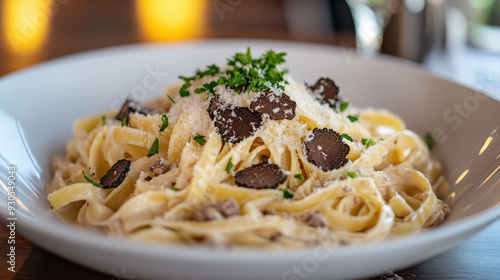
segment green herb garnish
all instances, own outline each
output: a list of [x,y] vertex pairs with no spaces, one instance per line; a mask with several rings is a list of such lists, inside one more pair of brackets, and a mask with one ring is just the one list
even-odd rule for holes
[[[202,71],[198,69],[196,72],[195,76],[191,77],[189,77],[179,76],[180,79],[184,80],[184,84],[182,86],[179,91],[181,97],[185,97],[189,96],[190,92],[189,94],[188,88],[191,87],[192,83],[193,82],[202,78],[206,76],[213,76],[218,75],[220,71],[219,67],[214,64],[207,66],[208,70]],[[204,88],[197,88],[199,89],[195,89],[195,93],[199,94],[205,91],[207,91],[202,89]]]
[[354,172],[348,172],[347,175],[351,178],[357,178],[357,174]]
[[358,117],[353,116],[349,115],[347,117],[351,122],[355,122],[358,121]]
[[353,141],[352,136],[351,138],[348,134],[344,133],[340,135],[342,139],[343,138],[347,140],[352,142]]
[[171,188],[171,189],[175,191],[178,191],[181,190],[175,187],[175,183],[174,183]]
[[370,138],[362,138],[362,144],[366,146],[367,147],[372,146],[376,144],[375,140],[374,140]]
[[302,174],[295,174],[294,177],[298,179],[303,182],[304,182],[304,178]]
[[106,125],[106,115],[102,115],[101,118],[102,124],[105,125]]
[[288,189],[284,188],[285,189],[280,189],[283,193],[283,197],[287,199],[289,199],[293,198],[293,193],[290,193]]
[[226,169],[225,169],[228,175],[229,173],[230,175],[230,171],[234,165],[233,164],[231,160],[232,160],[232,157],[231,157],[228,162],[226,166]]
[[82,172],[83,176],[87,182],[88,182],[95,186],[103,188],[101,187],[104,187],[100,184],[94,181],[87,176],[83,170]]
[[[284,57],[287,53],[276,53],[271,50],[267,51],[259,58],[252,58],[249,47],[246,53],[237,53],[230,59],[228,59],[227,65],[231,67],[222,74],[216,65],[209,65],[207,70],[203,71],[197,70],[195,76],[190,77],[178,76],[185,81],[179,92],[182,98],[189,96],[189,89],[194,81],[198,80],[206,76],[214,76],[218,74],[222,75],[218,80],[203,84],[203,86],[193,91],[198,94],[208,92],[208,94],[215,94],[214,88],[219,85],[225,85],[233,88],[242,87],[250,91],[259,92],[274,87],[284,90],[284,85],[288,83],[284,81],[284,77],[286,70],[279,71],[277,66],[285,62]],[[238,94],[242,93],[237,89],[235,89]]]
[[342,102],[340,105],[340,112],[344,112],[345,109],[349,106],[349,102]]
[[168,126],[169,124],[168,120],[168,116],[165,114],[163,114],[161,118],[162,122],[162,126],[161,124],[159,132],[163,132]]
[[175,104],[176,102],[171,98],[173,97],[170,97],[167,93],[167,97],[171,100],[170,101]]
[[433,150],[435,146],[435,141],[430,133],[427,133],[424,138],[425,139],[423,139],[427,146],[428,146],[429,150]]
[[121,126],[124,127],[127,123],[127,119],[129,118],[124,118],[126,119],[121,120]]
[[193,91],[198,94],[199,94],[204,92],[208,90],[207,89],[203,87],[202,88],[198,88]]
[[200,144],[200,145],[204,145],[206,142],[206,141],[203,135],[198,134],[197,132],[193,138],[193,140],[194,140]]
[[159,143],[158,138],[156,138],[151,147],[148,154],[147,155],[148,158],[154,155],[159,153]]

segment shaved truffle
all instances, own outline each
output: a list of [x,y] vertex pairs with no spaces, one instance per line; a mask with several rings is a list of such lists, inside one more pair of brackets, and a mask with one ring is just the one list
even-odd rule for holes
[[258,164],[252,166],[243,170],[237,172],[235,176],[235,180],[237,185],[248,188],[261,189],[272,189],[277,187],[277,186],[285,181],[287,177],[285,173],[278,165],[267,162],[269,161],[265,161]]
[[233,216],[240,215],[240,207],[237,201],[233,198],[230,198],[223,201],[218,204],[218,207],[221,213],[224,217],[229,217]]
[[319,94],[322,98],[322,102],[329,104],[330,107],[335,108],[337,101],[338,103],[338,98],[339,88],[334,82],[334,81],[328,78],[320,78],[311,89],[314,93]]
[[270,90],[266,90],[258,95],[256,99],[250,103],[250,108],[261,113],[264,116],[268,115],[270,119],[278,120],[287,119],[293,119],[295,116],[296,102],[290,99],[290,97],[284,93],[276,93]]
[[223,219],[223,218],[221,214],[214,205],[210,204],[211,205],[206,205],[202,207],[203,208],[197,210],[192,213],[190,219],[194,221],[202,222],[206,221],[219,220]]
[[228,199],[224,200],[217,203],[208,204],[197,210],[193,212],[191,216],[191,220],[202,222],[205,221],[219,220],[233,216],[240,215],[240,207],[237,201],[233,197]]
[[342,138],[338,133],[331,129],[324,128],[322,129],[315,128],[312,134],[306,139],[305,143],[307,160],[315,165],[324,171],[329,171],[340,168],[347,163],[346,157],[349,153],[350,149],[349,145],[343,143]]
[[214,117],[213,119],[216,130],[224,142],[237,143],[254,134],[260,129],[263,124],[262,116],[259,112],[255,111],[252,112],[249,108],[243,107],[231,106],[220,106],[215,110],[213,111]]
[[165,173],[170,169],[165,165],[164,164],[164,160],[162,159],[156,159],[149,169],[157,176]]
[[315,213],[307,213],[304,217],[304,222],[308,225],[312,227],[318,228],[319,227],[326,227],[327,223],[327,222],[323,214],[318,212],[313,212]]
[[131,100],[127,98],[123,104],[120,110],[116,116],[115,118],[120,121],[121,121],[128,117],[128,114],[136,112],[143,115],[147,115],[149,113],[149,109],[143,106],[139,103]]
[[119,186],[124,180],[128,172],[129,172],[131,163],[130,160],[122,159],[116,162],[107,172],[100,180],[100,183],[104,189],[115,188]]
[[215,115],[214,113],[218,108],[223,106],[223,103],[222,103],[219,95],[216,96],[212,98],[211,98],[209,106],[207,110],[208,113],[211,119],[214,120]]

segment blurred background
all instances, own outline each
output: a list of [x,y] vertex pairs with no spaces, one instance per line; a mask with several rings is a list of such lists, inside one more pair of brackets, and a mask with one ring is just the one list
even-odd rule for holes
[[370,56],[382,53],[411,60],[422,64],[430,69],[463,81],[482,86],[487,91],[500,92],[500,0],[134,0],[0,0],[0,76],[19,69],[50,59],[78,52],[116,45],[149,42],[164,42],[208,38],[257,38],[290,40],[329,44]]

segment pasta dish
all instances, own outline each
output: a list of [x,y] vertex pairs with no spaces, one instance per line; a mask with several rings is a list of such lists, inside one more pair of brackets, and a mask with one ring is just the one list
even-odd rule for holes
[[296,82],[282,66],[287,54],[268,51],[255,59],[248,48],[247,53],[235,53],[224,66],[210,65],[189,77],[180,76],[182,83],[167,89],[164,95],[145,105],[127,98],[119,111],[77,120],[74,124],[74,138],[67,145],[65,156],[53,159],[54,178],[46,187],[49,203],[65,219],[80,225],[133,239],[167,242],[276,247],[292,247],[311,246],[320,242],[336,246],[383,239],[394,235],[414,233],[441,223],[449,211],[448,207],[436,194],[446,194],[448,185],[439,162],[431,157],[432,139],[424,139],[407,129],[400,117],[386,110],[356,107],[349,104],[332,78],[320,77],[310,85]]

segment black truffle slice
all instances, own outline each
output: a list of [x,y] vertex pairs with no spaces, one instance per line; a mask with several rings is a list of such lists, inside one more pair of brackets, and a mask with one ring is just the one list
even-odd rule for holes
[[100,183],[104,189],[115,188],[119,186],[124,180],[126,176],[127,173],[129,172],[131,163],[130,160],[122,159],[116,162],[107,172],[100,180]]
[[278,165],[267,162],[269,161],[265,161],[258,164],[252,166],[243,170],[238,171],[235,176],[235,181],[237,185],[248,188],[261,189],[272,189],[277,187],[277,186],[285,181],[287,177],[285,173]]
[[287,119],[293,119],[295,116],[296,102],[290,99],[290,97],[284,93],[277,94],[269,90],[266,90],[258,95],[257,99],[250,103],[250,108],[254,110],[259,112],[264,115],[268,115],[270,119],[278,120]]
[[346,157],[349,153],[350,149],[349,145],[342,142],[342,137],[336,132],[334,130],[325,128],[321,129],[315,128],[311,136],[306,139],[305,143],[307,160],[315,165],[324,171],[329,171],[340,168],[347,163]]
[[338,98],[339,88],[334,82],[334,81],[328,78],[320,78],[311,89],[314,93],[318,93],[322,96],[323,100],[321,101],[325,102],[331,106],[329,107],[335,108],[337,101],[338,103]]
[[255,111],[252,112],[249,108],[229,105],[230,106],[220,106],[215,110],[213,111],[214,117],[214,126],[224,142],[237,143],[254,134],[260,129],[263,124],[262,116],[259,112]]
[[208,113],[211,119],[214,120],[214,113],[218,108],[223,106],[223,104],[220,99],[220,96],[218,95],[212,98],[211,98],[209,106],[207,110]]
[[120,121],[121,121],[128,117],[128,114],[136,112],[143,115],[147,115],[149,113],[149,109],[143,106],[139,103],[131,100],[127,98],[123,104],[120,110],[116,116],[115,118]]

